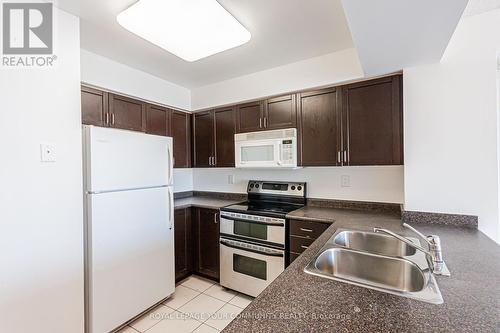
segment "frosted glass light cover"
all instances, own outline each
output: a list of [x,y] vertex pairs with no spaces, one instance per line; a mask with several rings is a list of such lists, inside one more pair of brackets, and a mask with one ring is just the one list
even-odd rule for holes
[[250,40],[251,36],[250,32],[244,27],[227,11],[215,0],[140,0],[117,15],[117,22],[126,29],[144,39],[166,50],[187,61],[195,61],[209,56],[244,44]]

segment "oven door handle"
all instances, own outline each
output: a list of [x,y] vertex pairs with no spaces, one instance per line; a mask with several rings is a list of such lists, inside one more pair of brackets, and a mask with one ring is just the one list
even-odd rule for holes
[[244,222],[256,224],[272,226],[283,227],[286,225],[283,223],[272,223],[259,221],[242,219],[232,217],[221,214],[221,217],[226,218],[224,219],[230,220]]
[[238,249],[244,251],[252,252],[266,256],[279,257],[284,257],[284,254],[280,253],[268,253],[253,249],[250,249],[237,246],[230,244],[227,243],[222,240],[220,240],[220,244],[231,248]]

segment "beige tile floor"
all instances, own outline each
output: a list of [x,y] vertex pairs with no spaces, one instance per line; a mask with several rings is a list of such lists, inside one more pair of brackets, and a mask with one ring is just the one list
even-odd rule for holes
[[188,333],[192,332],[199,333],[207,333],[218,332],[222,330],[252,301],[251,297],[224,288],[212,281],[193,275],[178,284],[173,295],[162,304],[118,332],[121,333],[173,333]]

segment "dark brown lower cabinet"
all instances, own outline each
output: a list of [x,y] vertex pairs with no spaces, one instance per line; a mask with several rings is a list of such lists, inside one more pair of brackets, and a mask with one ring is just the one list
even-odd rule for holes
[[219,210],[199,208],[193,208],[193,231],[194,243],[193,247],[194,251],[194,272],[202,276],[219,281]]
[[184,208],[182,209],[176,209],[174,213],[175,233],[175,278],[177,282],[189,276],[193,271],[193,246],[192,229],[191,208]]
[[327,223],[309,221],[295,220],[289,220],[289,243],[288,264],[292,263],[299,256],[331,225]]

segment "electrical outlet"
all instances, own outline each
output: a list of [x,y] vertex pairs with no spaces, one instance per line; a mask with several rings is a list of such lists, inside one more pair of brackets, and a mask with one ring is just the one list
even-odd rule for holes
[[235,182],[235,176],[233,175],[228,175],[228,184],[234,184]]
[[41,162],[55,162],[56,160],[56,153],[54,145],[50,144],[40,144],[40,158]]
[[348,175],[342,175],[341,178],[341,187],[349,187],[351,186],[350,181],[350,176]]

